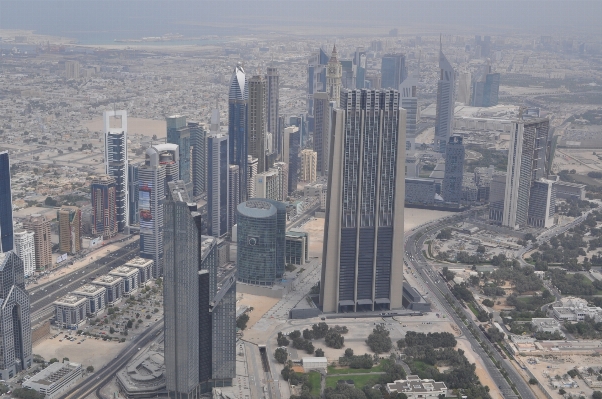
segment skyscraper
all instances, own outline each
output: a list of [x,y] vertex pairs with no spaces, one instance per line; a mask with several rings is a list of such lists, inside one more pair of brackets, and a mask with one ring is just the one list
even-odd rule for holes
[[317,175],[317,153],[309,149],[304,149],[301,153],[301,170],[300,177],[302,181],[309,182],[315,182]]
[[[193,191],[194,197],[199,196],[206,191],[206,183],[207,179],[206,172],[207,165],[206,156],[206,138],[207,134],[204,128],[197,122],[188,121],[188,126],[190,130],[191,142],[193,147],[192,152],[192,169]],[[216,123],[219,130],[219,110],[217,113]],[[212,127],[214,123],[214,113],[212,113]]]
[[471,72],[459,72],[458,86],[457,101],[466,105],[471,104]]
[[248,154],[258,159],[258,173],[266,171],[266,150],[265,146],[266,142],[266,103],[267,97],[266,88],[266,79],[262,76],[257,75],[248,80],[248,114],[247,118],[248,124]]
[[163,275],[163,258],[164,252],[163,248],[164,242],[163,236],[164,214],[164,206],[166,183],[166,167],[161,161],[161,153],[157,146],[147,148],[146,152],[144,165],[139,166],[139,201],[138,205],[140,216],[140,258],[153,260],[153,277],[157,278]]
[[13,249],[13,226],[12,205],[11,182],[9,158],[8,151],[2,151],[0,154],[0,252],[6,252]]
[[207,183],[207,198],[208,216],[210,220],[209,229],[209,235],[217,237],[221,237],[228,233],[229,221],[228,207],[229,201],[229,165],[228,142],[231,137],[218,134],[207,138],[207,158],[208,162]]
[[327,93],[316,93],[314,96],[314,125],[313,148],[317,155],[317,172],[321,175],[325,175],[328,169],[329,149],[329,140],[331,124],[330,122],[331,105]]
[[114,178],[115,182],[115,195],[117,226],[118,232],[124,232],[128,224],[129,213],[128,210],[128,173],[127,134],[127,112],[124,110],[113,110],[109,111],[104,111],[103,117],[104,121],[105,145],[105,152],[106,174]]
[[253,198],[255,195],[255,178],[257,174],[257,170],[258,158],[253,158],[250,154],[248,157],[248,180],[247,185],[248,191],[247,198]]
[[462,136],[452,134],[446,147],[445,165],[445,169],[442,187],[442,194],[443,198],[446,202],[459,203],[462,197],[463,166],[465,157],[465,150]]
[[336,46],[337,45],[333,46],[332,54],[328,62],[327,70],[326,77],[327,75],[326,84],[326,91],[328,95],[329,100],[336,102],[337,106],[340,104],[340,94],[342,83],[342,68],[341,64],[338,60],[337,55]]
[[228,165],[228,185],[229,183],[228,192],[228,219],[227,226],[228,232],[232,232],[232,227],[236,222],[236,208],[240,201],[239,195],[240,193],[238,185],[239,185],[239,178],[240,170],[238,165]]
[[530,195],[531,189],[535,181],[547,178],[549,174],[547,158],[551,149],[549,135],[549,119],[532,118],[534,119],[520,119],[513,123],[508,156],[508,163],[504,201],[502,225],[516,229],[528,225],[528,218]]
[[179,180],[183,180],[190,193],[192,193],[191,166],[191,136],[190,129],[186,123],[186,117],[179,115],[173,115],[166,118],[167,132],[167,143],[175,144],[178,145],[179,171]]
[[281,198],[282,190],[280,186],[281,179],[278,170],[272,168],[265,172],[257,173],[255,181],[255,191],[254,198],[266,198],[275,200],[279,200]]
[[271,133],[273,137],[274,152],[281,154],[282,141],[281,132],[279,129],[279,75],[278,68],[274,67],[268,67],[266,76],[267,86],[267,104],[266,108],[267,114],[267,132]]
[[59,251],[62,253],[77,254],[82,248],[82,222],[81,211],[78,207],[72,206],[63,206],[57,213],[57,218],[59,225]]
[[128,165],[128,198],[129,204],[128,208],[129,214],[129,226],[139,225],[139,212],[138,208],[139,194],[139,183],[138,172],[140,164],[138,163],[133,163],[129,162]]
[[365,90],[343,90],[341,97],[341,107],[334,112],[334,131],[329,176],[320,300],[324,312],[335,312],[402,308],[401,286],[403,281],[403,251],[397,250],[403,247],[405,144],[406,111],[401,108],[401,97],[397,90]]
[[400,85],[407,77],[407,70],[405,60],[405,55],[400,53],[396,54],[387,54],[383,56],[381,66],[381,88],[392,88],[398,90]]
[[278,184],[280,188],[281,193],[276,200],[280,201],[286,201],[289,194],[288,189],[288,177],[289,171],[288,164],[281,162],[275,162],[273,168],[278,171],[278,178],[279,182]]
[[318,92],[326,92],[326,66],[329,60],[328,54],[321,48],[312,55],[308,62],[308,72],[307,105],[307,113],[309,125],[309,130],[313,132],[313,128],[314,94]]
[[23,261],[24,271],[25,278],[34,274],[36,266],[35,261],[35,232],[24,230],[17,230],[14,234],[14,251],[19,258]]
[[170,144],[160,144],[153,146],[153,147],[159,156],[159,162],[165,169],[165,190],[167,190],[167,183],[171,181],[179,181],[179,169],[180,165],[179,152],[179,148],[177,144]]
[[284,138],[283,155],[282,160],[289,165],[288,182],[288,190],[289,194],[297,191],[298,177],[300,166],[300,159],[299,155],[300,151],[300,132],[298,127],[292,126],[284,129]]
[[232,386],[232,381],[236,376],[236,282],[235,271],[223,280],[220,290],[212,300],[211,318],[212,328],[212,377],[211,386],[217,387]]
[[481,107],[490,107],[498,104],[500,79],[500,74],[491,72],[491,66],[488,65],[484,68],[485,72],[478,77],[473,84],[471,103],[472,106]]
[[92,215],[92,223],[91,228],[93,236],[101,236],[105,239],[111,238],[117,234],[117,226],[116,193],[116,186],[114,177],[106,175],[99,175],[96,179],[92,180],[91,187]]
[[46,271],[52,267],[52,248],[50,222],[42,215],[40,214],[32,214],[23,221],[23,229],[34,232],[34,244],[36,263],[36,270],[40,272]]
[[366,62],[366,50],[362,47],[358,47],[355,52],[354,56],[353,63],[356,69],[356,79],[355,88],[360,89],[365,88],[366,72],[367,67]]
[[229,100],[229,122],[228,126],[229,146],[229,161],[231,164],[238,165],[240,169],[240,182],[239,186],[240,192],[239,196],[241,201],[247,200],[247,156],[250,154],[248,144],[248,124],[247,120],[248,102],[249,97],[247,79],[242,65],[239,63],[235,69],[230,83]]
[[32,365],[32,347],[29,294],[25,289],[23,261],[12,250],[0,254],[0,338],[0,379],[8,380],[14,377],[23,369],[29,369]]
[[453,118],[455,105],[454,103],[455,71],[443,53],[440,44],[439,63],[440,73],[437,88],[436,120],[435,125],[435,137],[434,150],[441,153],[445,153],[445,147],[452,133],[453,125]]
[[419,117],[417,92],[418,80],[414,77],[408,77],[403,81],[399,87],[401,96],[402,106],[407,112],[406,125],[406,136],[409,138],[416,137],[417,127]]

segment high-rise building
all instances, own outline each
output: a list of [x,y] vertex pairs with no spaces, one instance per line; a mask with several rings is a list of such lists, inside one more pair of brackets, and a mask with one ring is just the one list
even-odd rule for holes
[[446,202],[459,203],[462,197],[463,166],[465,157],[465,149],[462,136],[458,135],[452,135],[446,147],[445,166],[444,176],[442,184],[442,194],[443,198]]
[[25,278],[31,276],[35,273],[35,245],[34,232],[20,229],[14,232],[14,250],[17,255],[23,262]]
[[36,270],[42,272],[52,267],[52,249],[50,223],[42,214],[32,214],[23,221],[23,229],[34,232],[34,244],[36,264]]
[[80,77],[80,65],[79,61],[65,61],[65,75],[67,79],[79,79]]
[[63,206],[57,213],[57,218],[59,226],[59,251],[63,253],[75,254],[82,250],[82,223],[81,210],[75,206]]
[[498,223],[496,224],[501,224],[503,220],[504,204],[505,193],[506,183],[506,173],[498,173],[493,175],[490,185],[489,202],[489,220]]
[[402,108],[406,109],[407,113],[406,124],[406,137],[411,138],[416,136],[418,120],[419,120],[418,98],[417,94],[418,80],[414,77],[408,77],[403,81],[399,87],[400,93],[401,94]]
[[256,175],[255,186],[255,193],[254,198],[266,198],[274,200],[277,200],[281,197],[282,191],[280,184],[281,181],[278,170],[272,168],[267,171]]
[[554,220],[556,200],[556,186],[554,181],[542,178],[533,182],[530,193],[528,218],[527,223],[530,226],[538,228],[551,228],[554,224]]
[[179,180],[183,180],[190,194],[192,192],[191,165],[191,134],[190,129],[187,125],[185,116],[177,115],[173,115],[166,118],[167,132],[167,143],[176,144],[178,147]]
[[266,103],[267,97],[266,88],[266,79],[262,76],[256,75],[248,80],[248,91],[249,95],[248,102],[248,154],[258,159],[258,174],[267,170],[266,165]]
[[549,134],[549,119],[532,118],[534,119],[520,119],[513,123],[509,149],[502,225],[515,229],[525,227],[528,223],[529,202],[531,196],[530,192],[534,182],[547,178],[549,173],[547,160],[551,150]]
[[365,90],[343,90],[341,97],[341,108],[335,110],[333,116],[334,129],[331,164],[328,186],[320,300],[324,312],[337,312],[402,308],[401,286],[403,282],[403,250],[404,238],[403,229],[404,221],[405,141],[406,111],[401,108],[401,97],[397,90]]
[[117,226],[118,232],[124,232],[128,224],[129,213],[128,210],[128,154],[127,144],[128,140],[127,135],[127,112],[124,110],[113,110],[109,111],[104,111],[103,117],[104,121],[105,145],[105,152],[106,174],[114,178],[115,182],[115,195]]
[[471,105],[477,107],[490,107],[498,105],[500,80],[500,73],[492,73],[490,64],[485,67],[486,73],[483,73],[474,83],[472,92]]
[[160,144],[153,146],[153,147],[159,156],[159,162],[165,169],[165,179],[164,183],[165,187],[165,190],[167,190],[167,183],[171,181],[179,181],[179,169],[180,165],[179,152],[179,148],[177,144],[167,143],[169,144]]
[[[366,64],[367,57],[365,49],[362,47],[358,47],[354,54],[353,64],[356,70],[356,75],[355,88],[360,89],[365,87],[367,65]],[[339,103],[337,101],[337,106]]]
[[257,174],[257,170],[258,158],[253,158],[250,154],[248,157],[248,181],[247,185],[248,189],[248,198],[253,198],[255,195],[255,179]]
[[279,129],[279,75],[278,68],[274,67],[267,67],[267,73],[266,77],[267,87],[267,97],[266,106],[267,132],[271,133],[273,138],[273,144],[274,150],[277,154],[281,154],[282,140],[281,133]]
[[207,198],[208,216],[210,221],[209,228],[209,235],[217,237],[222,237],[228,233],[229,221],[228,207],[229,203],[229,158],[228,147],[230,136],[218,135],[207,137],[207,159],[208,163],[207,182]]
[[270,286],[283,276],[285,264],[285,241],[286,219],[286,206],[280,202],[262,198],[255,198],[238,205],[237,211],[237,277],[240,282],[257,285]]
[[236,279],[234,271],[232,274],[224,279],[219,291],[212,301],[211,317],[212,329],[212,377],[211,386],[216,387],[232,386],[232,381],[236,376]]
[[138,206],[139,210],[140,236],[140,258],[153,260],[153,277],[157,278],[163,275],[163,258],[164,252],[163,248],[164,242],[163,236],[164,214],[164,206],[166,183],[166,167],[161,161],[161,151],[155,146],[146,149],[144,165],[140,166],[138,171],[139,175],[139,201]]
[[140,163],[133,163],[129,162],[128,165],[128,198],[129,204],[128,208],[129,214],[129,226],[139,225],[139,211],[138,207],[139,197],[139,179],[138,174]]
[[340,104],[340,94],[342,83],[342,68],[341,64],[338,60],[337,56],[336,45],[333,48],[331,56],[328,62],[326,76],[326,91],[328,95],[329,100],[336,102],[337,106]]
[[288,177],[289,171],[288,164],[281,162],[275,162],[273,168],[278,171],[278,180],[279,180],[278,184],[280,188],[281,192],[277,199],[279,201],[286,201],[289,194],[288,189]]
[[289,165],[288,182],[288,192],[292,193],[297,190],[298,178],[300,166],[300,132],[298,127],[293,126],[284,128],[284,144],[282,160]]
[[301,170],[300,177],[302,181],[309,182],[315,182],[317,177],[317,153],[309,149],[304,149],[301,153]]
[[106,175],[101,175],[92,180],[91,187],[92,215],[91,231],[93,236],[102,236],[105,240],[116,235],[118,230],[117,220],[116,199],[116,183],[113,177]]
[[0,252],[6,252],[13,249],[13,224],[12,205],[11,182],[9,158],[9,154],[8,151],[1,151],[0,154]]
[[229,97],[229,122],[228,126],[229,146],[229,161],[231,164],[238,165],[240,169],[240,182],[239,186],[240,192],[239,196],[241,201],[247,200],[247,160],[250,153],[248,145],[248,104],[249,96],[247,80],[244,70],[240,62],[236,67],[230,82]]
[[12,251],[0,253],[0,308],[0,356],[0,379],[8,380],[16,376],[21,370],[28,369],[32,366],[32,347],[29,294],[25,289],[23,261]]
[[[206,148],[207,134],[204,128],[197,122],[188,121],[188,126],[190,133],[191,142],[193,147],[192,152],[192,170],[193,192],[194,197],[199,196],[206,191],[206,184],[207,180],[206,171],[207,166],[206,155],[207,151]],[[216,121],[217,129],[219,129],[219,112],[218,110]],[[212,113],[212,127],[214,123],[214,113]]]
[[238,185],[239,185],[239,177],[240,171],[238,165],[228,165],[228,185],[229,183],[228,192],[228,219],[227,226],[228,232],[232,232],[232,227],[236,222],[236,208],[240,202],[239,193],[240,193]]
[[342,73],[342,77],[341,81],[342,83],[342,87],[348,89],[356,89],[356,77],[357,67],[353,64],[353,60],[341,60]]
[[470,105],[471,93],[471,72],[460,72],[458,78],[458,86],[457,101],[466,105]]
[[400,53],[396,54],[387,54],[383,56],[381,66],[381,88],[392,88],[398,90],[400,85],[407,77],[407,71],[405,59],[405,55]]
[[329,60],[327,53],[320,47],[311,57],[308,62],[308,72],[307,105],[307,112],[309,125],[309,130],[313,131],[314,94],[318,92],[326,92],[326,66]]
[[330,122],[331,106],[327,93],[316,93],[314,96],[314,124],[313,149],[317,155],[317,174],[324,175],[328,172],[329,149],[329,140],[331,124]]
[[453,125],[453,118],[455,105],[454,100],[455,76],[455,71],[445,56],[442,51],[442,47],[440,45],[439,58],[439,66],[440,70],[439,79],[437,85],[437,96],[436,113],[434,150],[441,153],[445,153],[445,147],[452,133]]

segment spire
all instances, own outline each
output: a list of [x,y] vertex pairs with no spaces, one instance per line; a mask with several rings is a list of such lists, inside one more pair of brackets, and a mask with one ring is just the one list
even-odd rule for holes
[[333,47],[332,54],[330,59],[329,62],[338,62],[337,57],[336,43]]

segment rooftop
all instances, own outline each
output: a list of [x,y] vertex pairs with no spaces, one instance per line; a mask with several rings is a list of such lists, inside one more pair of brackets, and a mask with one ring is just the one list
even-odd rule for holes
[[73,306],[77,305],[86,301],[86,299],[85,298],[81,298],[77,296],[70,293],[55,301],[55,304],[71,306]]
[[149,259],[139,258],[141,257],[137,257],[127,261],[125,265],[135,266],[140,267],[148,265],[148,264],[153,262],[153,260]]
[[110,273],[127,275],[138,272],[138,269],[134,267],[130,267],[125,265],[124,266],[120,266],[110,271]]
[[77,370],[81,368],[81,364],[75,363],[70,362],[66,363],[55,362],[50,365],[32,377],[29,381],[25,382],[24,387],[29,382],[31,383],[48,386],[53,384],[60,380],[72,372]]
[[73,294],[94,294],[100,292],[101,292],[106,289],[105,288],[90,284],[86,284],[81,287],[73,291]]
[[112,284],[114,283],[122,280],[122,278],[109,275],[104,275],[99,277],[94,280],[93,281],[94,284]]

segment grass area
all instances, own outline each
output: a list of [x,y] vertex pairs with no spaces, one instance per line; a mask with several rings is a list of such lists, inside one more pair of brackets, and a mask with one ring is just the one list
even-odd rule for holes
[[327,371],[328,375],[335,374],[333,375],[343,374],[364,373],[368,373],[383,372],[383,365],[384,359],[379,365],[375,365],[370,369],[354,369],[346,367],[344,368],[337,368],[332,366],[328,366]]
[[417,374],[422,372],[426,370],[427,368],[431,367],[433,367],[428,364],[422,361],[418,360],[413,360],[409,365],[411,370],[413,374]]
[[467,302],[467,305],[471,311],[472,311],[475,316],[478,316],[478,311],[475,307],[475,305],[471,302]]
[[356,376],[332,376],[326,378],[326,387],[335,388],[339,380],[353,380],[356,388],[360,389],[367,385],[373,385],[377,383],[379,379],[379,375],[360,375]]
[[310,383],[312,387],[311,392],[310,392],[312,396],[319,397],[321,392],[321,374],[315,371],[311,371],[308,376],[309,382]]

